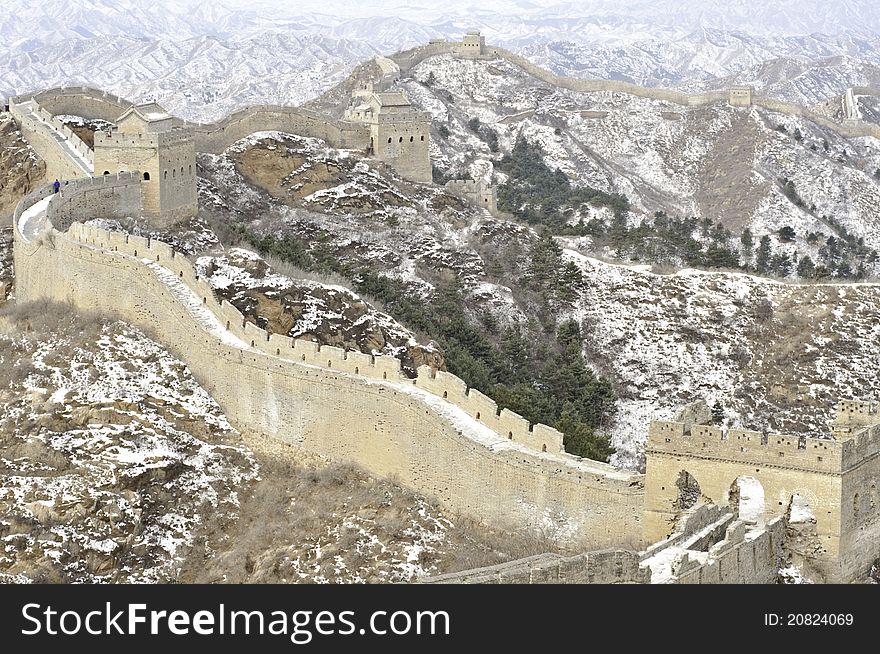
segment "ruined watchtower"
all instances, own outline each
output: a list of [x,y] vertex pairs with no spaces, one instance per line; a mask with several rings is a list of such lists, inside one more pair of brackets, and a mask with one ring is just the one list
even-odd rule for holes
[[131,107],[116,120],[116,129],[96,133],[94,147],[94,169],[96,175],[138,171],[142,174],[141,186],[144,214],[158,226],[166,226],[185,218],[195,216],[197,212],[197,189],[194,139],[191,129],[174,127],[174,118],[155,102]]
[[370,154],[389,164],[403,177],[412,181],[427,183],[433,180],[429,150],[431,113],[416,110],[402,92],[376,92],[360,90],[353,93],[352,101],[345,115],[346,120],[368,124],[370,128]]
[[836,418],[828,435],[824,438],[802,437],[738,429],[725,430],[721,427],[704,424],[709,410],[684,412],[671,421],[652,421],[649,432],[645,485],[644,542],[654,542],[669,536],[684,506],[683,497],[708,500],[722,506],[734,503],[736,481],[746,477],[758,483],[763,493],[762,513],[769,519],[787,514],[795,496],[813,512],[818,542],[815,557],[827,580],[849,581],[864,573],[880,555],[880,510],[877,481],[880,476],[880,416],[869,402],[843,401],[838,404]]

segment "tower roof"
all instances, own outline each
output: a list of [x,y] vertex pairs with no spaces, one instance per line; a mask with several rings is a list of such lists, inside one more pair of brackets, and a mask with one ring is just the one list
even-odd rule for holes
[[385,107],[409,107],[411,104],[403,93],[397,92],[383,92],[379,93],[375,93],[374,96],[378,101],[380,106]]
[[145,103],[143,104],[135,105],[131,107],[118,118],[119,122],[133,113],[134,113],[147,122],[156,122],[169,119],[173,117],[162,107],[156,103]]

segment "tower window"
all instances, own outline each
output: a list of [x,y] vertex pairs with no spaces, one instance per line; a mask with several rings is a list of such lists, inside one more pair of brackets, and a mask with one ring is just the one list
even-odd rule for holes
[[168,172],[166,169],[164,172],[164,179],[166,179],[167,181]]
[[104,175],[110,175],[110,172],[105,170],[103,174]]
[[176,169],[172,169],[172,177],[173,179],[176,178]]
[[403,137],[401,137],[403,136],[399,137],[399,143],[402,143],[403,141]]
[[423,134],[420,138],[420,141],[424,141],[425,139],[424,135]]
[[413,142],[414,140],[414,136],[411,136],[409,140],[411,141],[409,142]]
[[146,181],[150,181],[150,173],[148,172],[144,172],[143,175],[143,180]]
[[388,141],[389,144],[392,143],[392,138],[390,137],[389,136]]

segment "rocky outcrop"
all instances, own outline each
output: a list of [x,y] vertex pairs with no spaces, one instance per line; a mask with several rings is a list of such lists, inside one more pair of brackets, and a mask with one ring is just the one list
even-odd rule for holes
[[427,365],[435,369],[446,370],[443,354],[435,343],[420,344],[413,334],[390,316],[377,310],[353,292],[341,286],[290,277],[276,273],[265,260],[248,250],[233,248],[221,256],[199,258],[196,268],[212,285],[219,296],[229,301],[249,320],[271,333],[306,339],[319,343],[370,354],[389,354],[400,359],[405,370],[414,377],[418,366]]
[[45,166],[26,142],[9,114],[0,113],[0,185],[0,222],[5,224],[11,215],[18,201],[45,182]]

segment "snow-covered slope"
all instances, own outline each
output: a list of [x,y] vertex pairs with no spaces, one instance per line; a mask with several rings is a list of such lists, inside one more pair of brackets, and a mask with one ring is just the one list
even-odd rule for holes
[[696,398],[721,405],[727,426],[827,437],[836,399],[875,397],[880,393],[880,363],[873,354],[880,338],[876,317],[880,302],[880,285],[861,284],[842,286],[785,284],[742,274],[684,271],[668,275],[654,274],[645,266],[628,267],[597,261],[570,250],[566,253],[584,269],[585,285],[574,314],[591,328],[584,342],[589,358],[605,369],[617,380],[620,399],[617,424],[612,429],[620,463],[633,465],[642,458],[650,418],[671,419],[675,408]]
[[[662,275],[651,272],[651,266],[623,266],[582,255],[582,238],[561,237],[567,254],[584,272],[573,303],[548,317],[522,283],[537,234],[529,227],[454,205],[423,188],[416,189],[390,176],[381,179],[396,188],[395,200],[378,209],[368,183],[378,173],[350,152],[345,179],[326,179],[322,182],[350,193],[345,206],[312,204],[288,195],[288,189],[300,188],[290,170],[323,171],[326,159],[340,160],[340,153],[288,135],[276,134],[245,139],[219,157],[202,157],[203,191],[219,221],[242,220],[260,234],[297,235],[307,252],[410,282],[422,298],[436,281],[453,275],[460,281],[475,323],[488,330],[490,325],[519,326],[533,348],[547,345],[532,329],[542,320],[558,323],[571,316],[582,324],[586,359],[612,382],[619,397],[616,421],[607,427],[618,450],[617,463],[638,468],[650,419],[670,416],[677,406],[699,398],[720,404],[730,425],[823,436],[836,399],[878,393],[877,364],[872,355],[880,335],[874,319],[880,307],[880,287],[873,285],[823,285],[789,284],[743,274],[686,271]],[[503,75],[478,74],[473,64],[478,99],[506,93],[507,102],[520,110],[532,96],[515,85],[506,85]],[[454,132],[447,156],[480,145],[470,131]],[[258,162],[269,173],[258,186],[241,175],[242,162]],[[272,164],[267,154],[285,155],[286,169]],[[481,116],[489,121],[493,105],[480,103]],[[556,136],[551,128],[544,129],[549,152]],[[457,96],[449,111],[474,101]],[[637,143],[653,131],[648,128],[630,137]],[[732,110],[725,107],[712,121],[730,117]],[[270,182],[285,180],[284,193]],[[699,139],[694,135],[692,149],[699,154]],[[770,129],[771,145],[780,133]],[[433,69],[439,88],[441,70]],[[411,206],[399,206],[401,195]],[[271,185],[275,198],[264,192]]]
[[0,96],[57,86],[85,83],[137,100],[157,100],[184,118],[215,121],[241,105],[261,103],[301,103],[327,89],[358,63],[378,53],[388,54],[424,43],[434,37],[459,38],[464,31],[478,26],[491,42],[519,52],[559,74],[628,80],[651,86],[693,87],[741,82],[752,83],[768,93],[813,104],[844,91],[848,86],[869,84],[878,77],[875,64],[880,49],[877,12],[865,0],[829,3],[760,2],[751,0],[733,6],[708,3],[698,10],[684,0],[626,3],[599,1],[580,3],[497,0],[477,7],[462,1],[438,4],[382,1],[356,4],[341,1],[288,3],[277,0],[217,3],[176,0],[146,3],[133,0],[45,0],[36,6],[29,0],[8,0],[0,17]]
[[[659,210],[682,217],[693,216],[721,223],[737,234],[748,226],[755,235],[772,234],[787,224],[796,232],[798,250],[816,259],[816,247],[805,240],[809,232],[839,236],[830,224],[839,224],[874,249],[880,248],[880,177],[880,141],[873,138],[848,139],[831,130],[802,119],[759,109],[734,108],[722,103],[694,109],[663,101],[609,92],[578,93],[547,85],[506,60],[465,61],[446,55],[427,59],[399,82],[414,103],[432,113],[436,125],[450,130],[448,138],[436,132],[433,142],[436,165],[445,171],[504,181],[505,175],[493,171],[499,159],[520,137],[542,145],[548,167],[562,169],[575,183],[627,196],[633,206],[632,221]],[[501,150],[495,154],[467,123],[474,118],[497,133]],[[802,201],[802,207],[785,195],[785,181],[790,181]],[[775,240],[775,248],[788,246]]]

